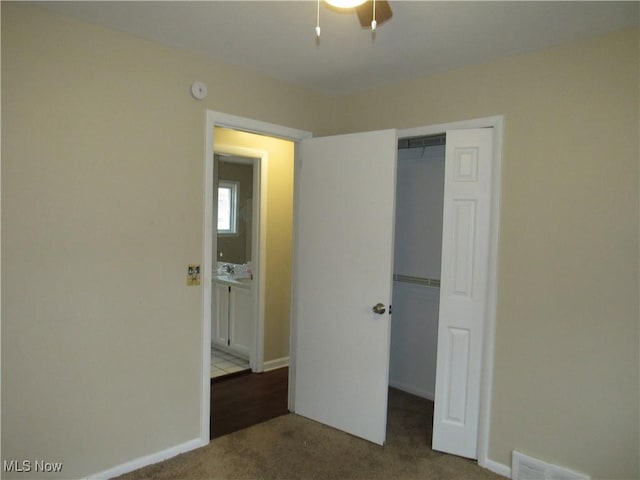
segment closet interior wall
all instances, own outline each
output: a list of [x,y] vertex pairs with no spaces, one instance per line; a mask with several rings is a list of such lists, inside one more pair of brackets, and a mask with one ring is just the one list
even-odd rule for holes
[[440,268],[441,262],[445,151],[444,141],[440,145],[410,147],[406,141],[399,141],[397,177],[394,275],[389,384],[394,387],[425,398],[434,399],[435,384]]

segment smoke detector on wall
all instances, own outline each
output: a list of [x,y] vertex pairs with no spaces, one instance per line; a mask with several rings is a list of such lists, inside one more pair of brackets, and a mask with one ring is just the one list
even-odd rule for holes
[[199,81],[194,81],[191,86],[191,93],[194,98],[198,100],[203,100],[207,95],[207,88],[205,84],[203,82]]

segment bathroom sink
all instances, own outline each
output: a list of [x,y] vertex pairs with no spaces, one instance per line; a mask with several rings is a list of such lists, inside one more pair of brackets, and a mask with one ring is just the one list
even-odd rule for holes
[[233,277],[231,277],[231,281],[232,281],[244,284],[251,284],[252,280],[251,278]]
[[233,285],[247,286],[251,286],[252,280],[251,278],[239,278],[232,275],[223,274],[219,274],[214,277],[214,280],[219,282],[226,283]]

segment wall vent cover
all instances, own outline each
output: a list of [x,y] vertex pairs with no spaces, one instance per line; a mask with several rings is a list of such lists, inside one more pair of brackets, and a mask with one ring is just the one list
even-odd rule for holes
[[590,480],[590,477],[584,474],[569,470],[559,466],[547,463],[543,461],[523,454],[514,450],[512,456],[512,480]]

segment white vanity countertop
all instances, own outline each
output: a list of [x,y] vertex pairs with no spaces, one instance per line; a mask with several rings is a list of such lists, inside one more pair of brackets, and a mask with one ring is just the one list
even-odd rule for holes
[[213,279],[215,282],[229,285],[234,286],[250,289],[252,285],[252,280],[249,278],[235,278],[229,275],[222,275],[218,274],[214,275]]

